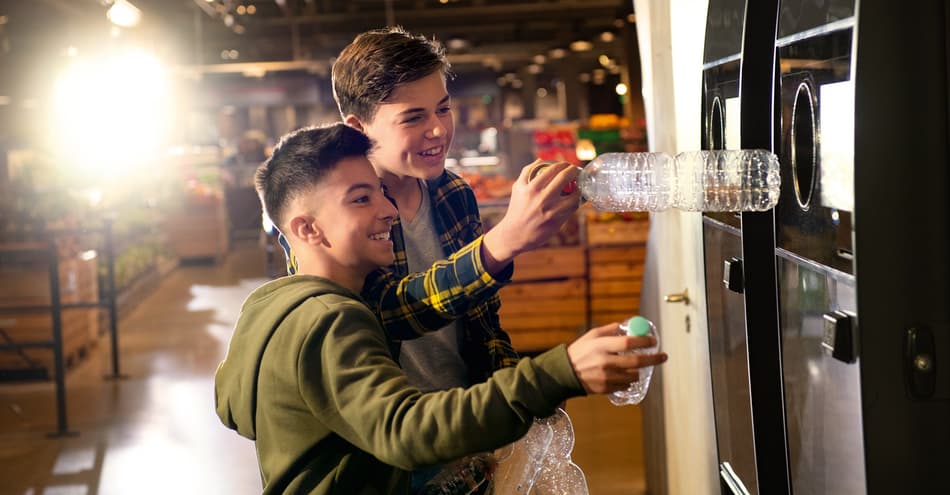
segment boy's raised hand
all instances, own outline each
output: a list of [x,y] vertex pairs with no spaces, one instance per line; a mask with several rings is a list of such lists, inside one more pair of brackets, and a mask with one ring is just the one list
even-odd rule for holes
[[661,364],[667,360],[667,354],[662,352],[651,354],[621,354],[637,348],[646,348],[656,345],[654,337],[634,337],[622,335],[618,322],[591,329],[568,346],[567,352],[574,371],[588,393],[605,394],[626,388],[629,384],[638,379],[638,368]]
[[520,175],[512,187],[511,197],[505,216],[485,236],[483,245],[490,260],[504,266],[519,254],[544,245],[561,227],[564,222],[574,214],[580,203],[580,192],[570,184],[576,179],[581,169],[566,162],[558,162],[550,164],[534,175],[533,170],[542,163],[539,159],[523,168]]

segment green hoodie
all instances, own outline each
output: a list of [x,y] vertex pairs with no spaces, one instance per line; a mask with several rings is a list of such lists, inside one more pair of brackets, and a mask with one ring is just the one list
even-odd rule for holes
[[534,417],[550,415],[562,401],[585,392],[573,371],[563,344],[533,359],[523,358],[516,367],[499,370],[486,382],[468,388],[425,394],[410,386],[392,355],[377,318],[356,294],[327,279],[297,274],[270,282],[255,290],[245,302],[226,357],[215,374],[216,410],[224,425],[255,441],[265,493],[301,493],[358,495],[408,493],[408,470],[498,448],[519,438],[528,430]]

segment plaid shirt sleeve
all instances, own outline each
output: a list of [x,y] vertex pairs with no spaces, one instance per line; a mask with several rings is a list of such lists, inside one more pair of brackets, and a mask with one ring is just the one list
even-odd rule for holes
[[509,281],[513,270],[509,267],[496,279],[484,269],[480,252],[483,237],[479,237],[444,260],[438,261],[426,272],[400,277],[393,273],[392,268],[375,270],[366,280],[362,295],[376,310],[390,339],[405,340],[416,338],[426,332],[440,329],[458,318],[477,310],[478,306],[472,308],[472,301],[483,301],[487,298],[497,298],[496,292]]
[[[466,344],[461,351],[473,383],[484,381],[497,369],[514,366],[520,358],[513,348],[508,334],[502,329],[498,313],[501,305],[500,297],[496,294],[471,307],[462,320],[466,328]],[[483,228],[476,199],[470,186],[460,177],[447,170],[435,186],[434,195],[439,213],[438,218],[442,222],[443,242],[447,244],[465,242],[472,238],[480,238],[483,234]],[[513,264],[506,269],[506,279],[510,279],[513,272]]]

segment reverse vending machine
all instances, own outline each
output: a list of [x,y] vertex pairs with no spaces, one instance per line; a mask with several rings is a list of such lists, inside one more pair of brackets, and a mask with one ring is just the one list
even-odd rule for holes
[[[758,213],[704,213],[703,219],[709,347],[720,478],[725,493],[783,493],[788,485],[781,374],[774,267],[770,267],[774,227],[772,212]],[[708,7],[703,72],[702,146],[707,149],[773,148],[771,74],[774,58],[769,48],[774,41],[774,20],[778,0],[711,0]],[[772,19],[772,30],[760,20]]]
[[[703,142],[706,147],[768,148],[778,155],[782,166],[782,195],[773,212],[703,216],[712,379],[723,493],[881,493],[940,493],[950,490],[950,246],[950,55],[950,11],[944,2],[926,1],[903,4],[879,1],[831,0],[732,1],[712,0],[707,18],[703,97]],[[741,28],[730,22],[742,6]]]

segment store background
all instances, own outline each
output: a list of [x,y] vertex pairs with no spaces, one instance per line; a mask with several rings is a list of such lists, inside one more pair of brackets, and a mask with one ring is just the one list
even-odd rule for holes
[[[648,150],[648,118],[643,101],[640,59],[657,56],[638,42],[638,19],[630,0],[211,0],[0,0],[0,404],[0,493],[127,493],[130,478],[142,492],[167,492],[168,485],[186,481],[199,493],[259,489],[252,446],[219,426],[210,413],[210,376],[225,347],[238,305],[254,284],[282,272],[282,255],[262,232],[259,206],[251,186],[251,174],[282,134],[298,127],[339,120],[328,78],[332,57],[359,32],[393,23],[445,42],[456,77],[449,82],[457,131],[447,164],[473,185],[488,229],[504,212],[512,178],[535,157],[583,164],[601,152]],[[547,246],[518,260],[517,279],[503,291],[502,321],[518,350],[529,355],[570,340],[592,325],[623,319],[639,311],[650,218],[645,214],[600,214],[584,207]],[[641,407],[614,408],[599,396],[568,404],[578,436],[574,459],[586,470],[593,494],[627,493],[645,490]]]

